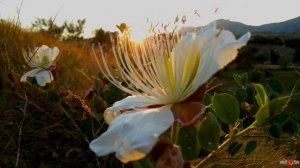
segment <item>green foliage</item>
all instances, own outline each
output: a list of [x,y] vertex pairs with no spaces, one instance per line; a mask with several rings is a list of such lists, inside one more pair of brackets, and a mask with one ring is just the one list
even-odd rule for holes
[[236,142],[231,143],[228,147],[228,152],[229,152],[231,156],[233,156],[242,148],[243,144],[241,143],[239,143],[235,141]]
[[249,82],[253,82],[255,83],[262,82],[262,81],[264,77],[264,73],[261,71],[257,69],[252,69],[252,70],[248,72],[248,74]]
[[267,79],[268,86],[275,92],[279,93],[277,94],[282,94],[284,91],[285,90],[283,85],[281,81],[275,78],[271,78]]
[[300,128],[299,129],[300,125],[299,127],[299,122],[298,122],[293,119],[291,119],[287,121],[282,127],[282,129],[283,131],[292,135],[297,134],[297,132],[298,132]]
[[274,124],[270,126],[272,127],[269,128],[269,132],[272,137],[276,138],[280,138],[282,131],[282,129],[280,125],[278,124]]
[[220,94],[217,94],[212,97],[212,106],[214,110],[215,113],[219,119],[227,124],[234,124],[238,118],[239,116],[240,111],[238,102],[237,101],[234,97],[228,94],[224,93]]
[[104,46],[104,49],[108,49],[113,43],[116,43],[118,34],[119,33],[115,32],[105,31],[104,29],[100,28],[101,29],[96,29],[94,32],[94,37],[92,39],[92,43],[100,43],[103,48]]
[[233,73],[233,78],[237,84],[238,84],[242,87],[244,87],[248,82],[248,73],[243,73],[242,75],[234,74]]
[[197,158],[200,151],[200,145],[198,144],[197,133],[197,129],[194,127],[181,127],[178,133],[177,144],[181,146],[181,149],[183,157],[186,160],[190,160],[195,159]]
[[266,92],[264,88],[261,84],[253,84],[254,88],[255,88],[256,92],[255,98],[257,103],[260,107],[269,102],[269,99]]
[[203,100],[203,104],[209,106],[207,105],[211,104],[211,100],[212,96],[208,93],[205,93],[204,96]]
[[83,30],[86,20],[84,19],[80,20],[79,18],[77,21],[77,23],[74,23],[66,21],[61,25],[60,26],[55,23],[55,18],[50,18],[52,17],[48,18],[50,19],[38,18],[32,23],[32,29],[35,31],[37,31],[53,37],[59,39],[61,38],[65,40],[81,40],[83,39],[82,34],[83,34]]
[[205,118],[204,118],[200,124],[198,132],[198,136],[200,147],[208,151],[211,151],[217,149],[219,144],[220,129],[220,125],[217,119],[213,113],[209,112]]
[[283,111],[279,113],[274,115],[270,118],[271,122],[271,124],[277,124],[281,126],[282,126],[288,121],[290,117],[290,113],[286,111]]
[[263,104],[259,109],[257,112],[256,117],[256,119],[259,125],[263,126],[263,125],[267,124],[267,123],[270,119],[270,117],[277,113],[281,112],[286,105],[289,97],[285,96],[287,97],[280,97],[272,100],[268,103]]
[[257,146],[257,141],[251,141],[247,143],[244,151],[246,155],[250,155],[255,149]]
[[240,103],[248,101],[247,100],[247,93],[246,89],[240,88],[236,90],[234,94],[236,99],[240,102]]

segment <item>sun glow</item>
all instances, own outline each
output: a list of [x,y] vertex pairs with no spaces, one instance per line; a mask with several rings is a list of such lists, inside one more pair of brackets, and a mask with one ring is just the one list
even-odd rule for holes
[[141,43],[150,35],[148,31],[145,31],[145,29],[139,28],[134,28],[136,29],[132,29],[130,32],[130,38],[133,42],[140,43]]

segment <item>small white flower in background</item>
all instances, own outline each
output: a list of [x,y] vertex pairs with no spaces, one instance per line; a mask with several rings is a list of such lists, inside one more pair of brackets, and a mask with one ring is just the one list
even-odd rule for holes
[[197,120],[200,114],[205,110],[205,106],[201,102],[190,98],[200,95],[196,92],[217,72],[231,62],[237,57],[238,49],[245,45],[250,38],[250,34],[247,33],[237,40],[231,32],[217,29],[215,21],[197,32],[187,33],[182,37],[176,36],[172,36],[161,39],[150,38],[143,43],[136,45],[128,43],[128,40],[122,40],[113,50],[116,61],[114,65],[119,73],[118,78],[113,76],[110,65],[106,62],[101,46],[100,48],[103,65],[99,63],[101,70],[105,75],[107,79],[119,88],[131,95],[116,103],[104,112],[104,117],[109,126],[108,130],[99,137],[90,143],[90,149],[94,151],[98,156],[102,156],[115,152],[116,157],[121,161],[125,163],[143,158],[147,154],[151,151],[157,141],[159,136],[164,132],[176,121],[183,125],[189,125]]
[[23,75],[20,80],[21,82],[25,82],[27,81],[27,77],[35,77],[37,82],[40,86],[44,86],[48,83],[52,82],[54,79],[51,69],[54,65],[54,62],[57,57],[59,53],[59,49],[57,47],[51,48],[45,45],[40,46],[42,47],[36,47],[33,51],[28,53],[29,54],[24,54],[24,57],[27,64],[34,69],[31,70]]

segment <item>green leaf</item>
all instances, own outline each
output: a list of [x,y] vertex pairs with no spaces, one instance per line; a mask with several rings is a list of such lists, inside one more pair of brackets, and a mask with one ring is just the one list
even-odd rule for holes
[[59,95],[55,92],[53,91],[49,91],[48,94],[49,99],[53,102],[58,103],[60,99]]
[[228,125],[223,122],[221,122],[221,128],[224,133],[229,134],[230,132],[230,130],[229,125]]
[[234,92],[236,93],[234,94],[237,100],[242,103],[242,102],[246,102],[247,100],[247,93],[245,89],[240,89],[242,88],[238,89]]
[[299,77],[300,75],[300,67],[296,67],[295,69],[294,67],[294,70]]
[[280,138],[282,131],[282,129],[280,125],[279,124],[275,124],[273,125],[269,128],[269,132],[272,137],[276,138]]
[[209,167],[212,168],[230,168],[230,166],[225,164],[217,163]]
[[200,147],[197,140],[197,129],[194,127],[181,127],[179,130],[178,134],[177,143],[181,148],[182,153],[185,160],[191,160],[197,158],[198,155],[200,150]]
[[248,83],[248,73],[246,72],[244,73],[243,73],[241,77],[241,80],[244,86],[245,85]]
[[271,117],[271,123],[274,124],[279,124],[281,126],[283,125],[289,120],[290,116],[290,115],[287,111],[283,111],[283,112],[276,114],[275,115]]
[[243,144],[241,144],[235,141],[236,142],[231,143],[228,148],[228,152],[229,152],[231,156],[234,156],[241,148]]
[[209,93],[205,93],[204,96],[203,100],[203,104],[207,106],[211,104],[211,97],[212,97]]
[[298,124],[295,120],[291,119],[289,120],[284,124],[282,128],[284,132],[288,133],[292,135],[293,135],[298,132],[299,128],[299,122]]
[[255,92],[253,87],[251,85],[247,85],[246,87],[247,97],[247,101],[246,102],[250,104],[254,104],[254,96]]
[[218,148],[220,135],[220,125],[217,119],[213,113],[211,112],[210,111],[202,121],[199,126],[198,135],[198,139],[200,146],[204,149],[208,151],[216,150]]
[[233,78],[237,84],[240,84],[238,85],[242,86],[242,83],[240,75],[237,74],[233,74]]
[[[300,79],[298,79],[295,84],[290,95],[290,97],[293,97],[300,88]],[[299,69],[300,69],[300,68],[299,67]]]
[[272,100],[268,103],[264,104],[262,107],[261,106],[257,112],[256,117],[256,119],[259,125],[265,125],[272,115],[279,113],[285,106],[287,104],[288,100],[289,97],[287,96],[284,97],[280,97]]
[[267,86],[266,89],[265,88],[267,94],[269,98],[269,100],[271,100],[280,96],[279,93],[275,92],[270,86]]
[[245,148],[245,151],[244,151],[246,155],[248,155],[252,153],[255,149],[257,145],[257,141],[251,141],[249,142],[248,142]]
[[253,84],[254,87],[256,91],[255,100],[256,98],[257,103],[260,107],[269,102],[269,100],[266,92],[264,88],[261,84]]
[[212,101],[213,108],[215,112],[215,113],[220,120],[229,125],[230,124],[234,124],[238,118],[239,116],[240,111],[238,102],[237,101],[234,97],[228,94],[224,93],[220,94],[217,94],[213,96]]
[[100,72],[99,72],[95,75],[100,79],[104,78],[103,77],[103,74]]
[[280,94],[282,94],[284,91],[284,87],[282,83],[282,82],[275,78],[269,78],[267,81],[268,85],[276,92]]
[[233,74],[233,78],[236,82],[236,83],[242,87],[246,85],[248,81],[248,74],[246,73],[242,74],[241,76],[237,74]]

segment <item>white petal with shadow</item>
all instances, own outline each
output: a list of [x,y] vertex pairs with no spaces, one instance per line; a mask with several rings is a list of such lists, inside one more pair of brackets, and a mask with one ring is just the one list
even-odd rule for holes
[[45,86],[47,83],[51,83],[53,80],[54,79],[52,74],[51,71],[45,70],[43,71],[42,71],[36,74],[36,77],[35,75],[38,84],[41,86]]
[[114,103],[113,106],[110,107],[105,110],[104,114],[104,118],[107,124],[110,124],[117,116],[121,114],[120,110],[123,110],[130,109],[130,111],[134,111],[136,107],[144,107],[150,105],[158,104],[158,101],[153,98],[154,99],[150,99],[143,96],[129,96],[127,97]]
[[27,77],[33,77],[42,69],[36,68],[34,69],[33,69],[29,71],[22,76],[20,80],[22,82],[26,82],[27,81]]
[[123,113],[116,118],[110,125],[107,131],[97,138],[90,143],[90,149],[95,152],[99,156],[103,156],[115,152],[116,157],[121,161],[125,163],[143,158],[148,153],[149,153],[156,143],[158,139],[158,137],[170,127],[174,121],[173,115],[169,105],[153,109],[146,109]]

